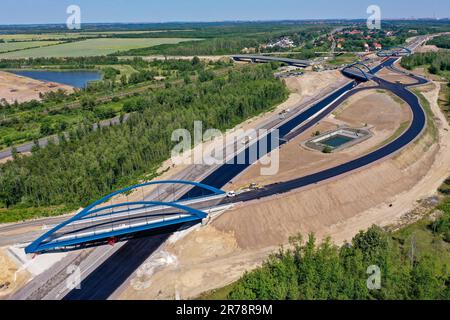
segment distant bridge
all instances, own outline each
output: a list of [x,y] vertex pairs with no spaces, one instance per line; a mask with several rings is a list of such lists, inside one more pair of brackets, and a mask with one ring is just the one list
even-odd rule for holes
[[[87,207],[70,219],[47,232],[25,248],[26,254],[39,253],[76,247],[93,243],[114,240],[118,237],[128,236],[140,232],[192,222],[200,222],[209,215],[200,208],[213,207],[227,196],[222,190],[199,183],[187,181],[172,180],[174,181],[159,181],[146,183],[119,190],[95,202]],[[136,199],[141,195],[138,189],[154,185],[169,185],[169,188],[179,184],[205,190],[205,194],[200,197],[180,201],[168,202],[156,200],[147,200],[142,189],[142,200]],[[113,198],[117,196],[126,197],[127,202],[121,202]],[[129,197],[133,197],[133,201],[128,201]],[[135,191],[134,195],[129,193]]]
[[407,56],[412,54],[412,50],[406,47],[398,46],[394,47],[387,49],[376,52],[379,57],[396,57]]
[[238,61],[239,61],[255,63],[259,63],[278,62],[287,64],[292,66],[301,67],[307,67],[311,65],[311,62],[306,60],[301,60],[288,58],[268,56],[258,55],[236,55],[232,56],[233,60]]

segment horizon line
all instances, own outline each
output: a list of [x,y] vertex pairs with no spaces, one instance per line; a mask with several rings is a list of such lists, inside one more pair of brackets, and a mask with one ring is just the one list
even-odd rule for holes
[[[145,24],[149,25],[154,24],[185,24],[189,23],[193,24],[230,23],[242,23],[281,22],[296,22],[341,21],[366,21],[366,18],[313,18],[309,19],[281,19],[271,20],[267,19],[245,20],[237,19],[239,20],[221,20],[203,21],[199,20],[173,21],[157,21],[151,22],[147,21],[137,22],[89,22],[81,23],[81,25],[117,25],[124,24],[133,25]],[[450,20],[450,17],[444,17],[440,18],[432,17],[411,17],[407,18],[384,18],[383,21],[425,21],[435,21]],[[65,22],[56,22],[54,23],[22,23],[0,24],[0,27],[9,26],[18,26],[16,27],[25,26],[58,26],[65,25]]]

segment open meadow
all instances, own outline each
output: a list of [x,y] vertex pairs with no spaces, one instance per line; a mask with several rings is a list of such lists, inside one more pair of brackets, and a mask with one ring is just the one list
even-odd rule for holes
[[28,41],[26,42],[12,42],[0,43],[0,53],[4,53],[9,52],[23,50],[33,48],[43,47],[48,46],[55,45],[60,43],[60,41]]
[[45,47],[28,49],[0,54],[0,58],[12,59],[21,58],[54,57],[79,57],[107,55],[121,51],[150,47],[165,44],[176,44],[185,41],[191,41],[196,39],[166,38],[142,38],[132,39],[110,38],[99,38],[97,39],[91,39],[80,41]]

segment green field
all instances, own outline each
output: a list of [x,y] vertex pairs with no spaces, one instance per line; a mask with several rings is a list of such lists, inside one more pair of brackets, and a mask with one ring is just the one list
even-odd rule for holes
[[71,39],[75,39],[89,37],[96,37],[99,35],[93,34],[71,33],[51,33],[49,34],[10,34],[0,35],[0,40],[10,41],[10,40],[27,42],[28,41],[33,41],[52,40]]
[[350,64],[355,62],[358,61],[358,57],[354,54],[348,53],[344,53],[346,54],[338,55],[331,61],[328,62],[332,65],[337,65]]
[[60,33],[49,33],[27,34],[8,34],[0,35],[0,40],[30,41],[53,40],[88,38],[98,38],[106,36],[117,35],[122,35],[137,34],[157,32],[165,32],[165,30],[159,30],[157,31],[116,31],[94,32],[82,32]]
[[19,51],[0,54],[0,58],[26,58],[49,57],[71,57],[94,56],[106,55],[121,51],[155,46],[163,44],[176,44],[185,41],[191,41],[196,39],[166,38],[147,38],[131,39],[109,38],[100,38],[98,39],[90,39],[78,42],[66,43],[54,46],[29,49]]
[[59,41],[29,41],[25,42],[18,42],[0,43],[0,53],[3,53],[13,51],[22,50],[32,48],[48,46],[53,45],[60,43]]

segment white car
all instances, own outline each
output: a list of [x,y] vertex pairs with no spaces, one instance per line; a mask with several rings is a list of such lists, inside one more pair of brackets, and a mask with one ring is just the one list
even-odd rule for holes
[[242,142],[242,144],[247,146],[253,139],[253,137],[249,136],[245,138],[244,139]]
[[227,193],[227,197],[229,198],[233,198],[237,196],[235,195],[237,195],[235,191],[231,191]]

